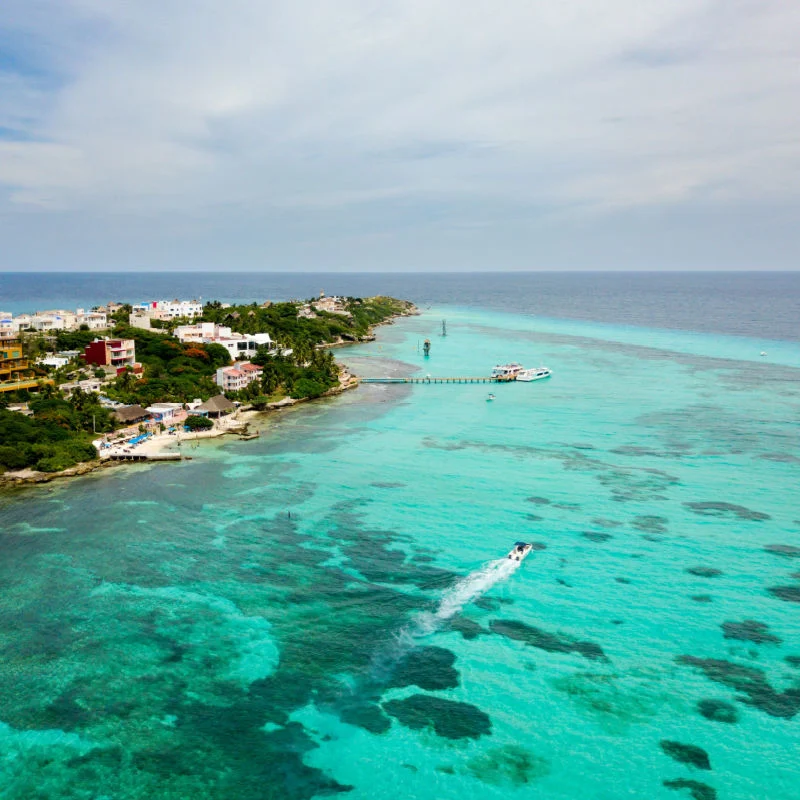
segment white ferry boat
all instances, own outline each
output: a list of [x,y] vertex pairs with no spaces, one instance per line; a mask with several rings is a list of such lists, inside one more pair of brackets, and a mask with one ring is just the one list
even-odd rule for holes
[[517,381],[529,382],[543,379],[551,376],[552,372],[548,367],[538,367],[537,368],[523,369],[518,372],[516,376]]
[[508,559],[519,561],[521,561],[532,551],[532,544],[518,541],[508,554]]
[[491,377],[500,380],[514,380],[522,369],[522,365],[515,363],[511,363],[503,365],[498,365],[494,367],[491,373]]

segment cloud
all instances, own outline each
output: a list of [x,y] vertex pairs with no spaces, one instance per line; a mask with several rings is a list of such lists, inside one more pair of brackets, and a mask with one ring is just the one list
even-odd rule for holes
[[[370,204],[384,210],[387,219],[399,208],[417,210],[417,225],[435,242],[431,218],[441,232],[441,242],[430,249],[459,257],[452,231],[469,231],[469,248],[503,208],[504,219],[551,219],[553,238],[572,236],[570,226],[606,216],[624,226],[625,215],[642,209],[691,208],[718,214],[720,209],[798,203],[800,146],[793,134],[798,125],[800,7],[779,0],[7,0],[0,6],[0,41],[8,55],[0,62],[0,216],[44,214],[38,229],[47,230],[54,213],[69,213],[118,237],[125,230],[111,215],[126,216],[165,232],[171,222],[180,231],[212,223],[221,240],[235,231],[252,240],[253,253],[270,228],[272,237],[300,231],[306,243],[316,238],[320,248],[331,243],[319,213],[334,214],[355,254],[359,235],[373,244],[391,238],[391,225],[364,213]],[[407,233],[411,211],[395,237]],[[251,229],[241,229],[242,218],[254,220]],[[174,245],[192,251],[184,237]],[[528,243],[519,230],[521,252]]]

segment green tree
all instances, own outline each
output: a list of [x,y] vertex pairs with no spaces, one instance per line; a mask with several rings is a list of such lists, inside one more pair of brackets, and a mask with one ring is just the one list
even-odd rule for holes
[[191,431],[196,431],[213,428],[213,421],[209,418],[197,415],[189,415],[183,425]]

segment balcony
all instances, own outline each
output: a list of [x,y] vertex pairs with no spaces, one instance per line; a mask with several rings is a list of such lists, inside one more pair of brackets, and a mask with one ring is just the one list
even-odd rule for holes
[[[5,392],[36,388],[39,386],[39,379],[29,379],[10,381],[4,381],[0,382],[0,393]],[[43,383],[53,383],[49,380],[47,381],[43,381]]]

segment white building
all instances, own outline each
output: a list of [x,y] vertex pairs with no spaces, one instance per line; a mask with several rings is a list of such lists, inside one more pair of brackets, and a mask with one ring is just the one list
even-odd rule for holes
[[91,330],[102,330],[108,327],[107,313],[96,311],[87,311],[80,308],[76,310],[76,325],[78,328],[82,325],[86,325]]
[[218,369],[216,373],[215,382],[222,388],[223,392],[230,391],[237,391],[243,389],[253,382],[259,380],[263,372],[262,368],[248,362],[242,362],[230,367],[225,367]]
[[174,334],[182,343],[193,342],[198,342],[215,341],[222,338],[231,338],[233,334],[230,327],[222,326],[216,324],[212,322],[201,322],[195,324],[179,326],[175,328]]
[[100,330],[108,327],[106,314],[95,312],[88,312],[79,308],[74,312],[62,309],[38,311],[33,314],[22,314],[16,317],[10,315],[3,314],[0,323],[0,338],[5,337],[4,331],[11,330],[13,335],[17,335],[19,331],[32,330],[44,333],[63,330],[67,331],[76,330],[82,325],[87,325],[90,330]]
[[183,407],[180,403],[156,403],[146,408],[156,422],[171,423],[179,415]]
[[133,313],[148,316],[152,319],[157,319],[165,321],[181,318],[192,318],[203,315],[203,304],[197,300],[176,300],[170,301],[160,300],[142,303],[133,306]]
[[13,339],[16,337],[18,330],[14,325],[14,321],[11,313],[0,311],[0,341],[8,339]]
[[313,302],[313,307],[316,311],[320,311],[345,316],[351,316],[350,312],[344,307],[344,299],[336,296],[326,297],[322,293],[320,298]]
[[38,359],[37,363],[43,365],[52,367],[57,369],[65,366],[69,363],[71,359],[65,356],[52,355]]
[[23,314],[13,318],[12,323],[16,331],[33,330],[40,332],[47,332],[61,330],[70,330],[76,327],[76,315],[72,312],[61,310],[51,310],[27,314]]
[[93,378],[74,382],[62,384],[60,388],[65,394],[69,396],[79,387],[84,393],[99,393],[102,389],[103,381]]
[[175,336],[183,343],[193,342],[218,344],[225,347],[234,361],[252,356],[260,349],[264,347],[273,352],[277,347],[268,333],[244,334],[232,332],[229,327],[206,322],[190,325],[180,326],[175,329]]

